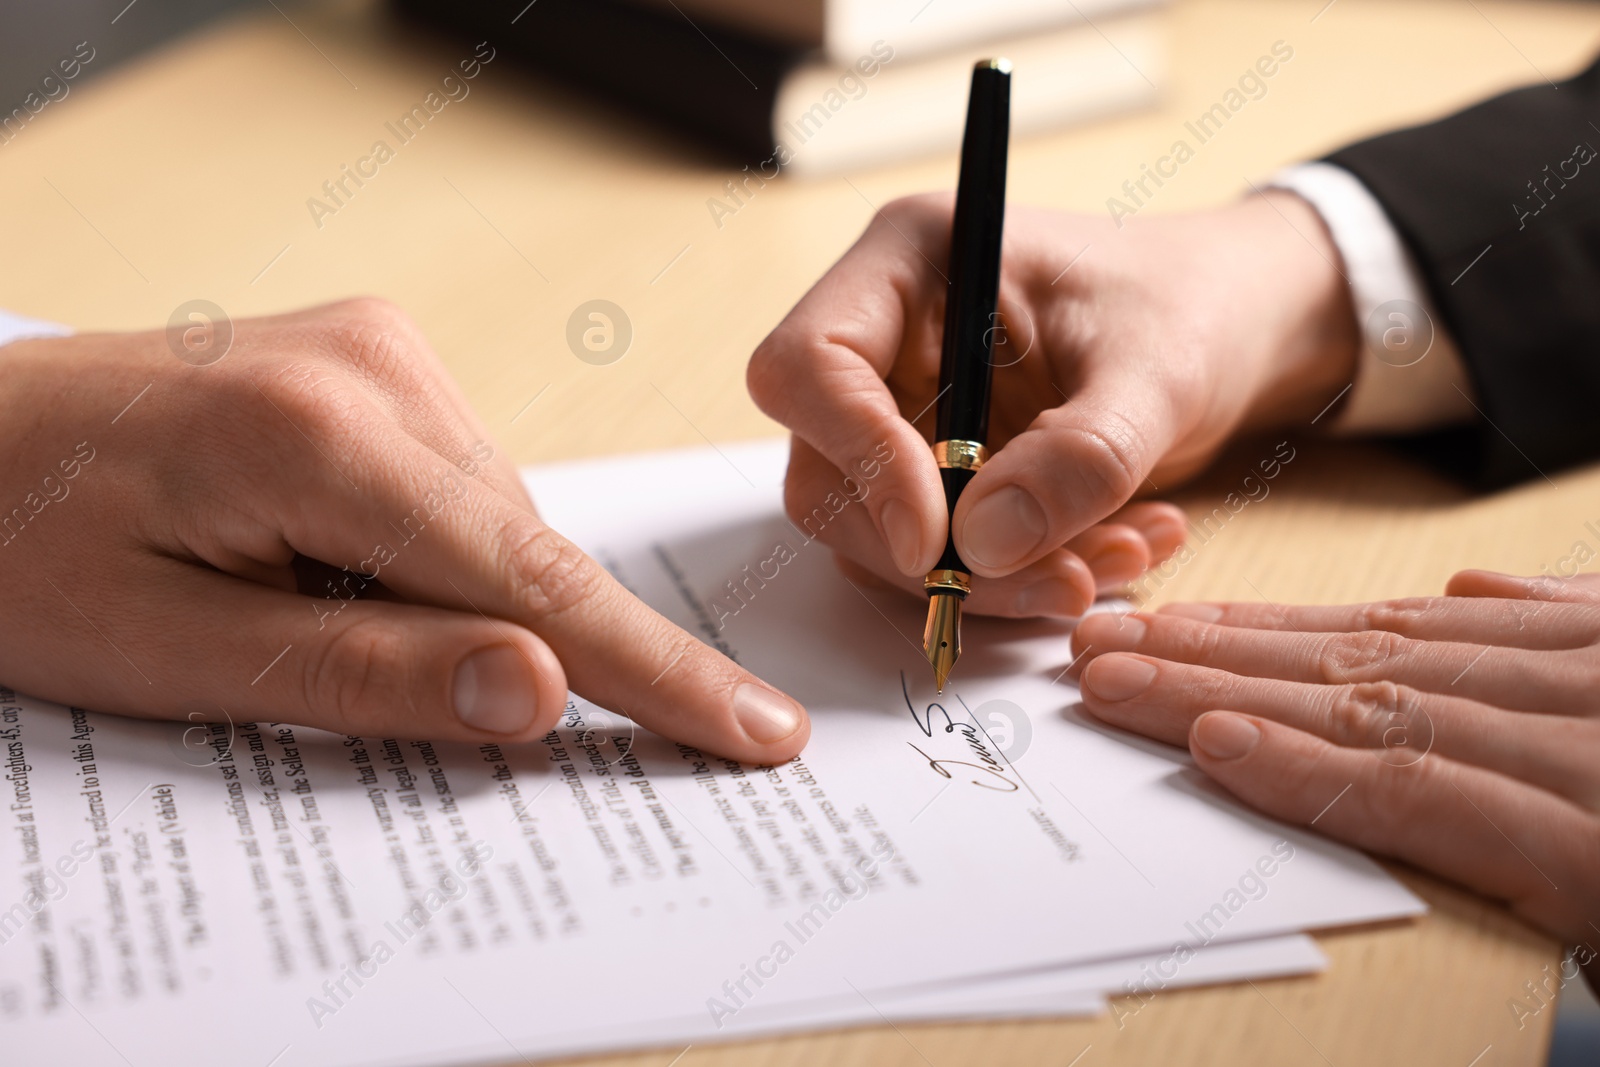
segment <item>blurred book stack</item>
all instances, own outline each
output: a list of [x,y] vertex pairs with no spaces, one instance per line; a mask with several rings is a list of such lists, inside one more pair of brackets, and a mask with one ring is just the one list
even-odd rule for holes
[[826,173],[959,149],[970,66],[977,59],[1002,54],[1014,63],[1013,131],[1016,136],[1087,121],[1153,103],[1165,79],[1161,0],[633,0],[392,0],[404,15],[456,36],[485,41],[534,70],[619,104],[771,177],[780,169],[809,174]]

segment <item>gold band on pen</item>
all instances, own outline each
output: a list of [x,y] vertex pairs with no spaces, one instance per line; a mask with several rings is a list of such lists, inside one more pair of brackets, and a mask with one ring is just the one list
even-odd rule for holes
[[953,569],[936,569],[926,575],[924,581],[925,590],[944,590],[955,593],[963,597],[971,591],[971,574]]
[[[981,468],[988,455],[986,447],[981,443],[960,439],[938,441],[931,447],[937,464],[942,469],[961,469],[975,472]],[[938,568],[928,573],[924,580],[924,589],[930,593],[941,591],[963,598],[971,591],[971,574],[951,568]]]
[[979,470],[988,457],[988,451],[983,444],[967,440],[953,439],[934,443],[932,450],[937,464],[940,468],[955,469]]

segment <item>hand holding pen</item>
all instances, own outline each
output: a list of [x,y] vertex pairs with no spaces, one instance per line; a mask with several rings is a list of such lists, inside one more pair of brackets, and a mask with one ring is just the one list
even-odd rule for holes
[[[1067,618],[1081,614],[1097,595],[1132,587],[1140,596],[1160,593],[1179,564],[1152,569],[1179,552],[1188,532],[1181,510],[1145,497],[1170,491],[1210,463],[1228,439],[1244,431],[1304,430],[1351,381],[1355,335],[1337,254],[1314,209],[1291,193],[1269,191],[1218,210],[1132,219],[1121,230],[1107,219],[1009,203],[1006,211],[987,445],[989,455],[950,513],[933,454],[955,201],[949,192],[886,201],[865,232],[757,349],[748,374],[757,404],[794,432],[786,495],[797,522],[864,457],[893,452],[860,508],[847,508],[822,534],[851,580],[888,584],[925,599],[924,579],[952,542],[974,578],[963,614]],[[1248,464],[1237,471],[1238,480],[1261,473]],[[1260,458],[1270,458],[1280,437],[1271,437]]]

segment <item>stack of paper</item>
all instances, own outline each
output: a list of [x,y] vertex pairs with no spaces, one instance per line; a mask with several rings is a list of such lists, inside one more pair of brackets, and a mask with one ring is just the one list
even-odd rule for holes
[[385,1065],[476,1063],[886,1020],[1095,1013],[1108,993],[1316,970],[1325,964],[1304,930],[1418,913],[1422,904],[1361,855],[1247,812],[1205,784],[1180,752],[1115,734],[1082,718],[1061,672],[1070,655],[1061,627],[997,622],[974,625],[952,690],[936,701],[919,647],[921,607],[909,598],[861,591],[839,576],[815,524],[859,502],[842,491],[802,530],[779,512],[780,444],[552,467],[528,475],[543,512],[653,605],[806,703],[814,739],[800,759],[775,767],[744,766],[638,731],[625,718],[574,699],[559,730],[519,749],[344,737],[273,723],[138,723],[0,693],[0,1017],[7,1021],[8,1063],[195,1063]]

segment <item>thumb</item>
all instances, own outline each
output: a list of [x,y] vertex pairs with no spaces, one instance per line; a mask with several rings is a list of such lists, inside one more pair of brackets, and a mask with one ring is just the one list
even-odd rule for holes
[[1043,411],[1022,434],[1010,440],[985,463],[964,492],[952,517],[953,537],[962,559],[981,577],[1000,577],[1035,561],[1127,503],[1145,480],[1148,472],[1173,440],[1167,402],[1127,372],[1090,383],[1060,406]]
[[569,692],[562,664],[544,640],[515,623],[468,612],[388,601],[310,597],[220,574],[179,560],[158,558],[134,562],[133,581],[99,583],[104,595],[91,616],[72,614],[73,582],[61,574],[60,622],[45,631],[52,634],[12,663],[8,681],[46,699],[142,718],[169,718],[195,706],[218,710],[222,721],[282,722],[347,734],[480,743],[529,741],[558,724]]

